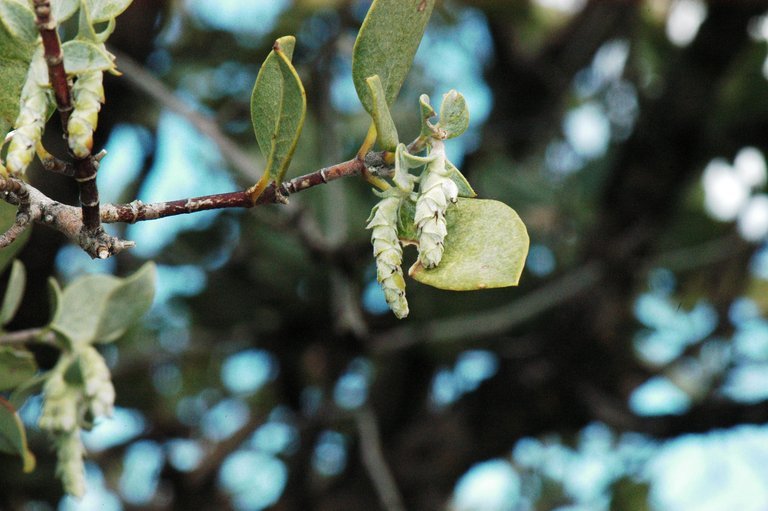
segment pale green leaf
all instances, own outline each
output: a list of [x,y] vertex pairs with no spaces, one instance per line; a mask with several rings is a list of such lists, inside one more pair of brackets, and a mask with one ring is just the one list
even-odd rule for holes
[[416,244],[419,236],[418,231],[414,222],[415,210],[415,201],[410,198],[402,201],[399,211],[398,220],[398,238],[403,242],[409,244]]
[[85,377],[86,367],[83,366],[81,356],[75,356],[75,358],[68,361],[63,375],[64,381],[73,386],[79,386],[85,384]]
[[430,103],[430,99],[428,95],[422,94],[419,99],[421,118],[422,121],[421,126],[420,136],[424,138],[430,137],[435,131],[435,127],[429,122],[437,115]]
[[[0,64],[0,138],[4,137],[11,129],[19,112],[19,97],[35,47],[34,38],[32,41],[14,36],[12,30],[21,31],[25,34],[30,26],[35,30],[35,38],[37,33],[34,23],[34,15],[27,6],[5,0],[0,0]],[[0,212],[0,216],[4,219],[4,215]],[[14,27],[9,30],[8,26]]]
[[[80,14],[78,22],[78,33],[76,39],[96,43],[102,50],[107,51],[103,44],[109,37],[117,26],[114,18],[108,18],[106,27],[100,32],[96,32],[96,26],[97,21],[92,17],[88,0],[81,0],[80,10]],[[116,71],[113,66],[109,71],[116,75]]]
[[90,15],[91,21],[95,23],[111,20],[118,16],[128,8],[132,2],[132,0],[86,0]]
[[29,450],[24,426],[17,412],[8,401],[0,396],[0,452],[11,454],[18,455],[22,458],[24,472],[28,473],[33,471],[35,467],[35,459],[33,454]]
[[273,180],[280,184],[287,170],[299,139],[306,114],[306,98],[304,89],[300,79],[291,62],[295,41],[295,37],[287,36],[279,39],[274,43],[273,49],[263,63],[257,77],[251,97],[251,117],[258,145],[266,161],[265,171],[261,181],[250,190],[254,196],[260,194],[269,182]]
[[12,264],[12,269],[0,309],[0,325],[5,325],[11,321],[15,315],[21,303],[26,283],[26,271],[24,266],[20,261],[16,260]]
[[77,10],[80,4],[79,0],[52,0],[51,3],[53,17],[56,22],[60,23],[70,18]]
[[469,125],[469,110],[464,97],[454,89],[444,95],[440,108],[439,127],[444,133],[446,139],[457,137],[466,131]]
[[372,98],[373,104],[373,109],[371,113],[377,132],[377,140],[381,148],[388,151],[394,151],[397,146],[399,141],[397,131],[386,101],[385,95],[381,81],[377,74],[366,79]]
[[115,67],[112,56],[104,49],[103,45],[93,43],[92,41],[78,40],[70,40],[62,44],[62,49],[64,53],[64,66],[68,74],[75,75],[80,74],[86,71],[108,71]]
[[34,44],[39,34],[35,21],[35,15],[28,2],[21,0],[0,0],[0,21],[11,36],[15,38],[18,42],[27,45]]
[[[12,244],[4,248],[0,249],[0,273],[14,260],[16,255],[26,243],[31,233],[31,228],[27,228]],[[15,221],[17,211],[17,207],[0,200],[0,232],[5,232]],[[3,77],[0,77],[1,82]]]
[[[272,147],[272,138],[277,129],[281,107],[283,92],[283,79],[279,64],[279,58],[273,49],[263,62],[256,79],[251,98],[251,116],[255,134],[261,153],[266,161],[269,157]],[[279,38],[274,45],[279,46],[287,57],[291,60],[295,44],[295,39],[292,35]]]
[[517,285],[525,263],[529,245],[529,239],[525,226],[515,211],[503,203],[491,200],[461,199],[449,208],[447,214],[448,234],[445,240],[445,249],[441,262],[436,268],[426,270],[417,262],[408,272],[416,281],[442,289],[462,291],[512,286]]
[[367,77],[378,75],[383,85],[387,105],[393,103],[409,70],[435,4],[435,0],[374,0],[361,27],[354,46],[352,68],[353,81],[359,98],[365,109],[372,114],[374,101],[366,82]]
[[63,292],[58,282],[52,277],[48,278],[49,290],[49,294],[48,292],[50,306],[51,318],[50,323],[56,322],[61,313],[62,296]]
[[405,192],[411,192],[413,189],[413,185],[416,179],[408,170],[412,168],[407,148],[403,142],[397,145],[395,153],[395,167],[393,180],[399,189]]
[[156,271],[153,263],[147,263],[131,277],[123,279],[107,275],[89,275],[78,278],[65,288],[61,294],[58,308],[50,327],[75,344],[112,341],[124,333],[127,328],[139,320],[151,305],[154,293]]
[[34,394],[38,394],[42,392],[42,388],[50,373],[46,372],[31,376],[19,384],[10,395],[9,400],[12,406],[17,409],[20,409],[29,397]]
[[450,178],[458,186],[458,194],[460,197],[473,198],[477,196],[475,191],[465,177],[450,161],[446,159],[445,162],[446,169],[451,170]]
[[155,292],[156,268],[154,264],[148,263],[131,276],[123,280],[121,285],[109,296],[109,302],[105,308],[105,313],[102,317],[95,338],[95,342],[109,342],[114,340],[124,333],[131,325],[135,323],[148,311],[152,304]]
[[0,391],[5,391],[16,387],[30,379],[37,373],[37,365],[33,355],[28,351],[8,346],[0,346]]

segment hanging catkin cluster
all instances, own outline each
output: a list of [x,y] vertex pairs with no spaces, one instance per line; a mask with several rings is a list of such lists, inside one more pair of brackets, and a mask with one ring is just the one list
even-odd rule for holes
[[6,158],[6,168],[10,174],[18,176],[24,173],[34,156],[36,145],[41,139],[48,111],[53,104],[53,100],[50,86],[43,77],[47,77],[44,60],[42,73],[38,62],[34,60],[29,69],[20,97],[20,110],[14,125]]
[[93,134],[96,129],[98,121],[98,114],[104,101],[103,76],[103,71],[88,71],[79,75],[72,88],[73,111],[69,119],[67,128],[68,132],[68,144],[74,156],[78,158],[85,158],[90,154],[93,146]]
[[[415,148],[427,147],[427,154],[423,156],[412,154],[404,143],[397,143],[394,152],[394,170],[387,175],[395,185],[379,195],[382,199],[373,209],[367,228],[373,229],[372,240],[377,267],[378,280],[382,287],[388,304],[398,318],[404,318],[408,313],[402,268],[402,248],[398,233],[398,222],[403,221],[404,236],[408,243],[418,240],[418,264],[427,269],[436,268],[443,258],[444,248],[448,232],[446,216],[449,207],[458,201],[458,196],[473,197],[475,193],[460,172],[447,160],[444,140],[458,136],[466,130],[469,120],[469,113],[462,95],[453,90],[444,95],[440,111],[440,121],[434,125],[429,120],[437,116],[426,95],[420,97],[420,110],[422,118],[422,131]],[[377,129],[388,130],[390,151],[397,134],[383,122],[379,111]],[[400,218],[403,207],[414,208],[412,223]],[[424,167],[417,179],[410,171]],[[418,191],[413,190],[418,182]]]
[[419,260],[425,268],[434,268],[440,263],[444,249],[444,243],[447,232],[447,226],[445,214],[450,203],[455,203],[458,199],[458,188],[451,178],[451,170],[446,167],[446,157],[443,140],[433,139],[430,154],[431,162],[427,164],[420,178],[420,190],[416,204],[416,210],[414,221],[419,233]]
[[85,479],[83,459],[85,451],[80,435],[83,428],[90,429],[96,417],[109,416],[113,413],[115,393],[108,368],[102,356],[91,346],[85,346],[74,356],[68,356],[61,359],[46,382],[43,389],[44,399],[40,418],[38,424],[41,429],[50,432],[54,439],[58,460],[56,472],[61,479],[66,492],[80,497],[85,492]]
[[405,297],[405,283],[401,266],[402,262],[402,248],[399,241],[397,231],[397,221],[402,198],[394,194],[385,197],[374,207],[366,228],[372,230],[371,238],[377,269],[377,279],[383,289],[386,301],[393,313],[400,319],[406,317],[409,312],[407,301]]

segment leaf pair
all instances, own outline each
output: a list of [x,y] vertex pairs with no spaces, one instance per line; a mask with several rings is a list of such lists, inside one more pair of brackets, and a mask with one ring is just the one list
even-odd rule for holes
[[52,15],[58,24],[70,18],[76,12],[82,1],[86,6],[88,10],[90,19],[92,23],[97,23],[114,20],[119,15],[129,7],[133,0],[55,0],[51,2],[52,10]]
[[306,112],[306,95],[300,79],[291,62],[295,45],[295,37],[286,35],[276,41],[272,50],[262,65],[257,77],[251,97],[251,114],[255,135],[261,152],[266,161],[265,170],[260,180],[247,191],[254,202],[272,181],[279,187],[288,168],[302,130]]
[[423,141],[431,137],[444,140],[454,138],[464,133],[469,125],[469,111],[464,96],[453,89],[444,95],[441,103],[438,124],[433,124],[429,121],[437,115],[430,103],[429,95],[423,94],[419,98],[422,123],[420,137]]
[[[78,33],[75,39],[66,42],[61,46],[64,53],[64,66],[69,75],[78,75],[90,71],[106,71],[119,75],[114,62],[114,57],[107,51],[104,43],[114,30],[115,26],[115,18],[129,6],[132,0],[79,0],[79,8]],[[71,0],[67,0],[62,8],[64,17],[69,17],[77,10],[77,6],[72,6],[75,2]],[[107,21],[107,27],[100,32],[96,32],[95,25]]]
[[376,133],[371,129],[358,154],[365,154],[372,146],[375,140],[371,135],[376,134],[380,146],[387,151],[394,151],[398,141],[397,134],[389,112],[388,106],[394,102],[409,71],[435,4],[435,0],[374,0],[361,27],[353,50],[352,69],[353,81],[359,98],[363,106],[373,119]]

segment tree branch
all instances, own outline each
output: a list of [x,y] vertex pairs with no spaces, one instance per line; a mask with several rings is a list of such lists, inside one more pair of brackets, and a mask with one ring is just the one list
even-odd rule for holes
[[[132,223],[207,210],[231,208],[249,208],[268,203],[284,203],[287,196],[341,178],[360,174],[365,166],[363,161],[356,158],[292,179],[278,187],[273,183],[254,201],[246,191],[241,191],[159,203],[147,204],[137,201],[121,205],[106,204],[100,210],[101,220],[107,223]],[[95,258],[105,259],[135,245],[133,242],[118,239],[105,233],[100,227],[96,232],[85,228],[82,211],[51,199],[34,187],[12,178],[0,178],[0,191],[6,192],[5,201],[20,205],[20,212],[26,215],[25,225],[34,221],[48,226],[61,232]],[[9,238],[21,227],[15,227]]]
[[15,179],[10,178],[5,180],[0,180],[0,190],[6,195],[6,200],[17,204],[19,208],[14,222],[4,234],[0,235],[0,248],[4,248],[12,243],[27,229],[32,225],[32,216],[30,210],[30,199],[27,187],[23,182]]
[[354,415],[359,437],[361,458],[375,488],[382,506],[387,511],[405,511],[405,507],[394,477],[386,462],[381,443],[379,430],[374,413],[369,407],[364,407]]
[[238,449],[265,421],[265,417],[260,414],[255,414],[237,431],[231,436],[217,444],[201,462],[197,468],[188,474],[187,481],[191,487],[197,487],[206,484],[209,480],[216,472],[227,457]]
[[132,223],[207,210],[234,208],[249,208],[268,203],[284,203],[287,196],[341,178],[360,174],[365,166],[363,161],[355,158],[293,179],[284,183],[278,189],[273,182],[254,202],[246,190],[152,204],[144,204],[140,201],[136,201],[123,205],[105,205],[102,209],[102,220],[106,223],[124,222]]
[[516,327],[546,311],[553,309],[591,289],[605,276],[605,268],[598,262],[594,261],[581,267],[567,272],[560,277],[545,284],[519,299],[492,309],[425,322],[420,325],[398,327],[384,332],[374,337],[371,342],[374,352],[383,353],[400,350],[422,342],[439,342],[444,343],[464,341],[468,338],[481,339],[504,332]]

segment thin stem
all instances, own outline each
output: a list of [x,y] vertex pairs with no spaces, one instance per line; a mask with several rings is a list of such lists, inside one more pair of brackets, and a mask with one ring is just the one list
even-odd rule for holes
[[11,346],[17,346],[32,343],[43,344],[53,346],[58,346],[56,342],[55,334],[51,331],[44,328],[31,328],[29,329],[21,330],[0,335],[0,345]]
[[[377,133],[375,125],[372,122],[366,136],[357,154],[357,158],[363,160],[373,147],[376,141]],[[367,168],[364,168],[362,174],[366,181],[372,185],[383,191],[389,189],[391,186],[384,180],[370,173]]]
[[30,209],[30,196],[27,187],[22,181],[11,178],[0,179],[0,191],[6,194],[7,199],[14,198],[8,202],[14,202],[18,207],[18,211],[13,224],[0,236],[0,248],[5,248],[11,244],[25,231],[32,225],[34,219]]
[[48,152],[40,141],[36,145],[36,151],[38,158],[41,162],[45,170],[55,173],[70,177],[74,177],[75,173],[75,168],[71,163],[57,158]]
[[20,215],[16,217],[16,221],[0,236],[0,249],[4,248],[10,245],[24,232],[32,225],[28,216]]

